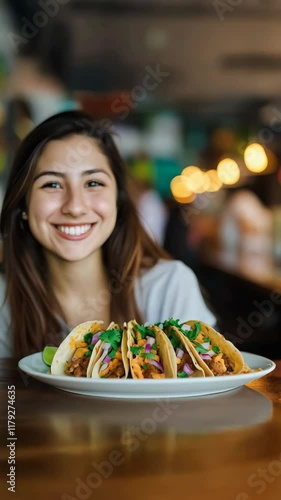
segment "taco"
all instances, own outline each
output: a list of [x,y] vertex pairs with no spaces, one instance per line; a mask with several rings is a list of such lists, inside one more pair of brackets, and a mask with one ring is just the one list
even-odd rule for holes
[[89,321],[79,325],[73,329],[60,345],[53,359],[50,370],[52,375],[65,375],[77,377],[90,377],[94,359],[95,359],[100,344],[99,337],[104,330],[102,321]]
[[127,330],[127,338],[128,354],[132,378],[137,379],[151,379],[172,378],[176,378],[176,367],[172,365],[171,358],[171,352],[174,353],[173,348],[164,334],[157,326],[153,325],[146,326],[140,325],[134,320],[128,323]]
[[179,320],[171,319],[163,323],[164,331],[169,326],[173,325],[178,330],[188,339],[191,351],[196,360],[207,376],[219,376],[239,374],[243,370],[244,362],[242,354],[231,342],[226,340],[226,338],[204,322],[192,320],[179,324]]
[[129,371],[129,361],[127,355],[127,333],[125,329],[121,329],[118,324],[112,322],[109,326],[107,330],[103,332],[99,337],[100,346],[99,346],[97,354],[93,361],[93,366],[91,376],[93,378],[127,378]]
[[184,378],[205,377],[205,373],[203,369],[199,364],[196,358],[192,352],[192,346],[190,346],[190,342],[178,329],[173,326],[167,327],[165,332],[173,348],[173,353],[170,352],[170,358],[172,363],[176,369],[176,373],[178,378]]

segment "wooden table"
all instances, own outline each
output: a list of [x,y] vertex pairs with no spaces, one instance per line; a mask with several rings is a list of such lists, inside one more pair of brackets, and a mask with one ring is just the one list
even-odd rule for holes
[[[150,500],[175,499],[206,500],[276,500],[281,498],[281,361],[277,362],[277,369],[266,377],[240,389],[220,395],[201,398],[142,402],[121,400],[105,400],[76,395],[60,391],[38,382],[20,373],[13,361],[0,360],[1,421],[1,470],[0,499],[26,499],[52,500],[96,499],[103,500],[117,499]],[[16,393],[16,491],[14,495],[7,490],[8,457],[7,400],[8,385],[14,385]]]

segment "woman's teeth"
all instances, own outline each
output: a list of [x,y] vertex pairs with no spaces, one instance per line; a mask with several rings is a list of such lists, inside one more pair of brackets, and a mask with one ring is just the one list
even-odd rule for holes
[[87,224],[89,225],[75,226],[57,226],[57,229],[61,232],[65,234],[76,236],[78,236],[87,232],[91,229],[91,224]]

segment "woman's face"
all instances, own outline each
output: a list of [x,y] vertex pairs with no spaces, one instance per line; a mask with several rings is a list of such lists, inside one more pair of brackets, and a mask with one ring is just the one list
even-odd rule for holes
[[50,141],[44,149],[39,159],[34,173],[32,185],[27,196],[27,203],[28,221],[30,230],[34,237],[43,247],[47,256],[52,255],[67,261],[80,261],[99,251],[114,229],[117,215],[117,185],[107,159],[102,153],[93,139],[82,135],[73,135],[62,139]]

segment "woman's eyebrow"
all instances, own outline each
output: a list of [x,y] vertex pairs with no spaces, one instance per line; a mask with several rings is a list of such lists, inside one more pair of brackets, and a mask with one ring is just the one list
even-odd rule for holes
[[[38,179],[44,176],[53,176],[61,178],[65,178],[67,176],[65,173],[61,172],[48,170],[49,171],[43,171],[38,174],[34,177],[34,182]],[[81,174],[81,176],[86,176],[98,173],[103,173],[107,175],[109,177],[111,177],[109,173],[105,170],[101,169],[91,169],[89,170],[83,171]]]

